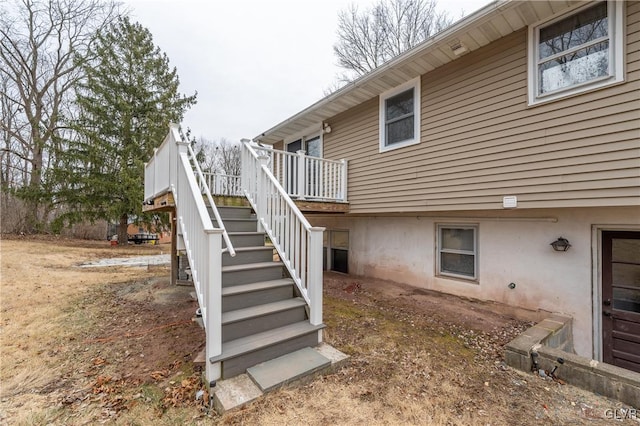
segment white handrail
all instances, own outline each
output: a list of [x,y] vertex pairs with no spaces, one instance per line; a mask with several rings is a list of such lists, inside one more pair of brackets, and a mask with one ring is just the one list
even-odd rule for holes
[[293,201],[272,173],[268,165],[268,157],[259,155],[248,142],[243,142],[242,161],[242,183],[244,192],[257,215],[260,226],[271,240],[281,259],[310,309],[310,322],[315,325],[322,324],[322,235],[324,228],[312,227]]
[[[189,144],[182,141],[177,126],[172,125],[167,136],[159,148],[155,150],[152,158],[145,166],[145,203],[164,193],[172,193],[175,204],[179,242],[183,244],[187,255],[206,333],[206,359],[218,356],[222,353],[222,322],[221,318],[222,284],[222,241],[226,233],[210,193],[207,188],[197,161],[192,167],[192,162],[195,158]],[[208,381],[220,379],[220,363],[206,363],[206,376]],[[203,189],[212,208],[219,228],[214,227],[203,197]],[[231,243],[227,242],[230,255],[233,250]]]
[[197,174],[197,179],[204,194],[206,196],[215,218],[218,228],[222,230],[222,233],[226,246],[225,250],[229,252],[230,256],[235,257],[236,253],[218,210],[211,193],[195,154],[190,145],[187,145],[189,155],[192,164]]
[[[222,262],[220,254],[222,250],[221,238],[223,230],[214,228],[209,215],[191,166],[185,144],[181,144],[177,161],[177,183],[174,194],[176,205],[178,224],[191,270],[195,289],[205,327],[206,339],[205,351],[207,359],[222,354],[222,322],[221,318],[222,284]],[[221,374],[219,364],[206,363],[206,372],[207,380],[217,380]]]

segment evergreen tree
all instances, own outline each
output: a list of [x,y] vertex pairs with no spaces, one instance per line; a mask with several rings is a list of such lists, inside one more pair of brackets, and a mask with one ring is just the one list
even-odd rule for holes
[[131,23],[128,18],[121,18],[104,33],[99,35],[96,47],[97,61],[85,66],[86,79],[77,89],[77,102],[80,117],[71,125],[76,134],[64,153],[65,165],[55,170],[55,179],[59,184],[57,200],[67,206],[67,212],[60,216],[58,223],[70,224],[83,220],[105,219],[119,222],[118,242],[126,244],[126,228],[130,217],[140,218],[142,213],[144,165],[167,133],[169,122],[180,122],[186,110],[196,102],[196,96],[183,96],[178,91],[179,81],[176,70],[169,67],[169,59],[153,42],[151,33],[138,23]]

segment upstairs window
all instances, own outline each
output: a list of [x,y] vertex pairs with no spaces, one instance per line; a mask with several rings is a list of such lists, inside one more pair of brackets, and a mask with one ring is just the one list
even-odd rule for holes
[[564,14],[540,25],[530,27],[530,72],[529,103],[533,104],[562,97],[623,80],[622,2],[600,2],[573,11],[569,14]]
[[420,78],[417,78],[385,93],[380,96],[380,152],[386,151],[418,143],[420,139],[419,131],[420,119]]

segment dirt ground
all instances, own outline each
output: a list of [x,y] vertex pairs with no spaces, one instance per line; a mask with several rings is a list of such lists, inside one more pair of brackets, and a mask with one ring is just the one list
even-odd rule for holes
[[[106,241],[90,242],[50,238],[2,239],[0,247],[0,424],[114,424],[131,425],[162,424],[367,424],[534,425],[543,424],[611,424],[613,412],[619,417],[625,405],[578,389],[507,368],[502,361],[503,345],[531,324],[536,314],[518,315],[503,307],[424,291],[394,283],[331,273],[325,274],[325,341],[351,356],[350,362],[339,370],[306,383],[281,389],[241,409],[221,416],[209,411],[200,372],[191,362],[204,345],[204,333],[191,319],[198,305],[190,298],[191,287],[170,287],[167,267],[137,267],[79,268],[79,264],[101,258],[167,253],[168,246],[110,247]],[[630,417],[614,424],[640,424]]]

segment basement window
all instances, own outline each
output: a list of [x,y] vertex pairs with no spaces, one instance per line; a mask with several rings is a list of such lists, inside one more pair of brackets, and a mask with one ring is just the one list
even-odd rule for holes
[[437,267],[438,275],[474,280],[477,280],[478,274],[477,225],[446,225],[445,224],[437,226]]
[[380,152],[383,152],[419,143],[420,141],[420,79],[419,77],[384,93],[380,95],[379,142],[380,140]]
[[323,270],[330,270],[344,273],[348,273],[349,237],[349,231],[343,230],[326,230],[323,234]]
[[544,102],[606,86],[624,80],[623,47],[623,12],[624,2],[610,1],[593,3],[560,15],[541,23],[529,27],[529,104]]

